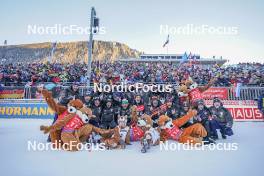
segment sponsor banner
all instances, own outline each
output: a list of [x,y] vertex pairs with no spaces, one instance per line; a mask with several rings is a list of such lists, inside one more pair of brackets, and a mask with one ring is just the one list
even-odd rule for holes
[[[222,100],[223,105],[229,110],[233,117],[235,121],[264,121],[264,119],[263,115],[259,110],[257,107],[257,102],[253,100]],[[207,106],[212,106],[213,102],[212,100],[206,100],[205,102]]]
[[[30,99],[17,99],[10,100],[6,99],[4,100],[0,100],[0,118],[30,118],[45,119],[49,119],[54,117],[54,113],[48,106],[44,100]],[[258,110],[256,102],[251,100],[247,101],[229,100],[223,100],[223,105],[229,110],[236,121],[264,121],[264,119],[262,113]],[[206,100],[205,102],[207,106],[211,106],[213,102],[211,101],[213,100]]]
[[49,108],[45,101],[41,100],[32,100],[34,99],[27,100],[23,99],[21,100],[0,100],[0,118],[30,118],[45,119],[49,119],[54,117],[54,113],[52,109]]
[[220,88],[212,87],[202,93],[203,98],[206,99],[214,99],[212,98],[217,97],[221,99],[228,99],[228,89],[226,88]]
[[20,99],[24,98],[24,89],[23,87],[19,88],[5,87],[4,91],[3,89],[1,90],[0,88],[0,99]]

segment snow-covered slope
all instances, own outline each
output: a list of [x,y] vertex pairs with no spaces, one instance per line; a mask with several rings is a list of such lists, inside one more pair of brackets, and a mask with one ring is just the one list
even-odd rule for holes
[[219,151],[215,150],[211,151],[207,149],[204,151],[191,150],[193,151],[180,151],[164,150],[160,151],[160,147],[153,148],[146,154],[141,154],[139,144],[135,143],[124,150],[88,151],[71,152],[61,151],[27,151],[28,140],[33,141],[42,142],[46,141],[47,136],[42,134],[39,130],[40,124],[50,124],[51,120],[40,120],[4,119],[0,119],[0,169],[1,175],[25,175],[29,176],[56,175],[67,175],[71,176],[88,175],[92,176],[115,175],[129,176],[146,175],[164,175],[173,176],[181,175],[185,176],[192,175],[202,176],[211,175],[215,176],[244,175],[258,176],[263,175],[262,166],[263,166],[264,142],[263,138],[264,132],[264,122],[236,122],[234,126],[235,135],[225,140],[217,140],[221,142],[229,143],[233,142],[238,143],[238,150],[234,151]]

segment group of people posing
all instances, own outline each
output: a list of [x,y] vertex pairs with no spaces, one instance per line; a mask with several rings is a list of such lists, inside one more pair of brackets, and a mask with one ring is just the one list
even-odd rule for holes
[[[214,98],[213,103],[211,107],[207,107],[203,99],[196,100],[195,102],[186,100],[182,102],[176,90],[172,92],[168,93],[138,92],[117,92],[103,93],[87,91],[82,97],[77,84],[73,84],[70,88],[61,92],[57,104],[61,106],[68,107],[68,113],[71,102],[80,99],[84,106],[92,111],[87,114],[88,120],[84,121],[89,126],[88,130],[81,130],[86,132],[82,140],[77,139],[77,142],[87,142],[92,141],[97,143],[104,142],[108,148],[114,148],[123,147],[133,141],[141,141],[142,147],[142,152],[146,152],[151,145],[157,145],[160,141],[164,141],[170,139],[178,141],[182,143],[194,143],[209,144],[214,143],[219,137],[217,130],[220,129],[221,138],[225,140],[227,136],[233,135],[232,127],[233,125],[233,119],[229,111],[224,107],[219,98]],[[59,122],[60,115],[56,114],[53,125]],[[61,123],[64,124],[55,130],[64,130],[67,123]],[[69,132],[73,134],[76,139],[76,133],[74,129]],[[47,98],[46,94],[44,97]],[[90,129],[95,129],[94,131]]]

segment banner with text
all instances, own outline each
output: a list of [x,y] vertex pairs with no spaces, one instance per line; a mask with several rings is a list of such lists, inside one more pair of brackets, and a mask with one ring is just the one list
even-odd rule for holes
[[[44,100],[37,100],[29,99],[31,100],[21,99],[15,99],[11,100],[5,99],[7,100],[0,100],[0,118],[28,118],[45,119],[49,119],[54,117],[54,113],[48,106]],[[247,100],[243,101],[235,100],[222,100],[224,107],[225,107],[229,110],[236,121],[264,121],[264,119],[262,113],[258,110],[256,102],[251,100],[247,101]],[[206,100],[205,102],[207,106],[211,106],[213,104],[212,100]]]
[[[257,102],[256,102],[252,100],[222,100],[223,105],[230,111],[235,121],[264,121],[264,119],[263,115],[257,107]],[[212,106],[213,102],[212,100],[206,100],[205,102],[207,106]]]
[[226,88],[222,88],[212,87],[210,88],[204,92],[202,94],[203,98],[206,99],[214,99],[212,98],[217,97],[221,99],[228,99],[228,89]]
[[27,100],[23,99],[19,100],[10,100],[6,99],[8,100],[0,100],[0,118],[30,118],[45,119],[49,119],[54,117],[54,113],[52,109],[50,109],[44,100],[32,100],[34,99]]

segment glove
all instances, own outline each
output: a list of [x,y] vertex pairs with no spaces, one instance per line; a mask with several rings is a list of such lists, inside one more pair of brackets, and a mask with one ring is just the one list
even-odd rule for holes
[[226,126],[227,128],[231,128],[232,126],[232,124],[231,123],[227,123]]

